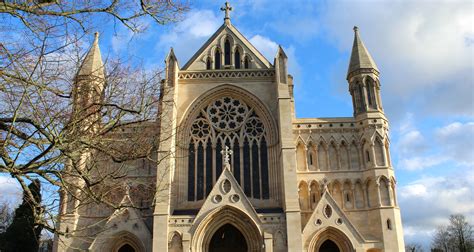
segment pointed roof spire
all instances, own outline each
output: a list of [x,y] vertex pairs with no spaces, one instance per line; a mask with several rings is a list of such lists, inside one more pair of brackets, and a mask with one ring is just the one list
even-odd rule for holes
[[78,73],[78,76],[88,76],[92,75],[98,77],[104,78],[104,65],[101,56],[101,54],[99,46],[99,32],[95,32],[95,36],[94,41],[91,47],[83,61]]
[[349,76],[353,72],[360,69],[374,69],[378,73],[379,71],[374,61],[361,39],[359,34],[358,27],[354,25],[354,39],[352,51],[347,76]]

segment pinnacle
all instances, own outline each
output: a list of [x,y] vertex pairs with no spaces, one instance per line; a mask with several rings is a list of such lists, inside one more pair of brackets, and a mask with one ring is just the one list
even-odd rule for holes
[[354,31],[354,39],[352,51],[349,66],[347,75],[349,76],[352,72],[362,69],[373,69],[379,72],[374,60],[373,59],[361,39],[359,33],[359,28],[355,25],[353,29]]
[[92,76],[104,78],[104,65],[101,56],[101,54],[99,46],[99,32],[97,32],[96,31],[94,40],[90,49],[86,55],[79,70],[78,75],[79,76]]

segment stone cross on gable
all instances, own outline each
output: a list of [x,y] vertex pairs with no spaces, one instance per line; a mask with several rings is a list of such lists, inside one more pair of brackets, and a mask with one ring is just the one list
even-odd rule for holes
[[226,6],[221,7],[221,11],[224,11],[225,12],[225,16],[224,21],[227,23],[231,22],[230,21],[230,11],[232,11],[232,8],[228,2],[226,0],[225,5]]
[[226,146],[225,146],[224,150],[221,151],[221,153],[223,156],[224,165],[224,169],[229,169],[229,171],[231,167],[230,164],[230,155],[234,154],[233,153],[233,151],[228,148],[230,147]]

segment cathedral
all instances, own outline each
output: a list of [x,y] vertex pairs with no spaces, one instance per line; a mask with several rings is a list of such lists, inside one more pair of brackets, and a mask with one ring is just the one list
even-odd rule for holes
[[[166,67],[159,107],[159,119],[151,124],[160,139],[156,153],[157,165],[135,161],[138,173],[130,176],[131,183],[138,178],[153,186],[154,190],[139,189],[138,193],[152,195],[150,200],[140,202],[146,207],[121,209],[109,212],[101,231],[90,237],[67,236],[55,240],[54,251],[160,252],[164,251],[183,252],[305,251],[320,252],[404,251],[402,223],[396,195],[396,182],[389,152],[389,124],[383,110],[380,92],[379,70],[361,39],[358,28],[354,26],[354,40],[347,73],[348,90],[352,96],[353,116],[329,118],[296,118],[293,77],[288,73],[286,53],[280,46],[271,62],[263,56],[231,22],[230,15],[231,8],[227,2],[222,9],[225,15],[223,24],[184,65],[180,65],[172,48],[165,60]],[[96,211],[67,211],[70,203],[63,194],[59,228],[64,231],[79,230]],[[103,66],[97,36],[78,73],[84,75]],[[119,200],[132,202],[135,198],[128,190]],[[133,134],[142,134],[139,129]],[[103,71],[98,78],[104,78]]]

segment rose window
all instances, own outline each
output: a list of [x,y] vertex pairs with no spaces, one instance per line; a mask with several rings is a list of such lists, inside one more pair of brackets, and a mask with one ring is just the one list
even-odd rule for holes
[[244,121],[245,117],[248,112],[248,107],[244,104],[238,100],[233,99],[229,97],[224,97],[224,98],[217,100],[207,107],[207,113],[212,124],[216,129],[227,131],[236,129],[240,127]]
[[190,137],[188,153],[188,201],[197,201],[205,199],[210,192],[214,184],[223,171],[223,158],[221,152],[227,146],[233,153],[230,158],[231,168],[233,175],[244,191],[247,196],[256,199],[269,199],[269,181],[267,140],[266,129],[258,114],[253,109],[243,102],[232,97],[226,96],[212,102],[203,108],[190,126]]

